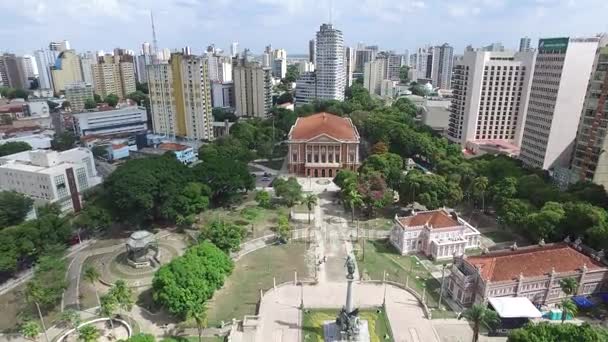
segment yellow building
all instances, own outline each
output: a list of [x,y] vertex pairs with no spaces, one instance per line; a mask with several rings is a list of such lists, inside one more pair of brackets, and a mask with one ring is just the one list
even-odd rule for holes
[[53,85],[56,92],[64,91],[66,86],[75,82],[79,82],[83,81],[80,61],[80,57],[75,54],[74,50],[65,50],[59,54],[54,66],[51,68],[51,72],[53,81]]
[[100,57],[97,64],[92,65],[93,77],[95,89],[95,93],[98,94],[103,98],[110,94],[116,94],[120,99],[124,99],[129,94],[136,91],[134,66],[132,62],[128,61],[121,61],[120,56],[105,55],[107,56]]
[[180,53],[172,54],[168,64],[159,64],[147,66],[149,88],[153,127],[155,133],[201,140],[213,140],[213,125],[209,78],[207,68],[207,61],[204,57],[191,55],[185,56]]

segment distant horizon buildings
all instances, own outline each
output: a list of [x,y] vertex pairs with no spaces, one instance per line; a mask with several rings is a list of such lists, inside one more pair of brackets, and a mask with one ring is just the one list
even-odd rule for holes
[[528,37],[522,37],[520,40],[519,48],[519,52],[529,51],[531,48],[531,39]]
[[524,130],[519,157],[525,165],[547,170],[556,167],[569,167],[570,160],[595,56],[600,37],[578,38],[561,37],[540,39],[539,43]]

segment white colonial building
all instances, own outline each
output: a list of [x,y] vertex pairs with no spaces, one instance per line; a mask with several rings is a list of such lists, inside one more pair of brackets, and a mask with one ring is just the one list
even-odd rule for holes
[[75,148],[67,151],[60,152],[48,150],[39,150],[27,151],[0,157],[0,191],[15,191],[34,199],[36,205],[41,205],[58,202],[64,211],[78,211],[82,208],[81,199],[81,193],[85,190],[100,183],[101,179],[97,174],[91,151],[85,148]]
[[464,254],[466,249],[475,248],[479,248],[480,240],[480,232],[461,218],[453,211],[449,212],[446,208],[437,210],[420,212],[413,212],[411,216],[402,217],[396,216],[394,228],[391,230],[390,241],[403,255],[411,253],[422,253],[435,260],[447,259]]

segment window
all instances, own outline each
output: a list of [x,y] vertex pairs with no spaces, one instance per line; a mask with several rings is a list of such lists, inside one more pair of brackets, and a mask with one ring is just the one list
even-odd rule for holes
[[57,188],[58,197],[61,198],[68,196],[67,186],[65,182],[65,178],[64,175],[59,175],[54,178],[56,188]]
[[79,168],[76,173],[77,177],[78,184],[79,188],[81,191],[88,188],[88,181],[85,169],[83,168]]
[[293,153],[292,156],[292,160],[293,162],[297,162],[297,153]]

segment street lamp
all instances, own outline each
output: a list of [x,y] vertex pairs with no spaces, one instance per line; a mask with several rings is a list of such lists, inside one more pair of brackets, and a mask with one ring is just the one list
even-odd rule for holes
[[442,307],[442,298],[444,287],[444,283],[445,277],[444,279],[445,268],[447,267],[447,263],[443,263],[442,268],[442,276],[440,292],[439,300],[438,304],[438,308],[441,309]]

